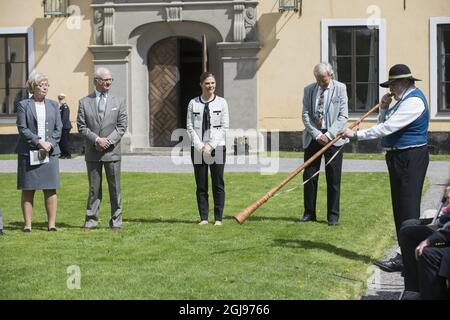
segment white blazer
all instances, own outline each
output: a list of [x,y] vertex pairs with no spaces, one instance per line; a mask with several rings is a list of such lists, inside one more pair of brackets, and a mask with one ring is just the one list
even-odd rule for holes
[[226,132],[229,127],[229,118],[228,105],[225,99],[216,95],[213,100],[209,102],[210,122],[209,134],[202,141],[202,132],[203,114],[205,106],[204,102],[198,96],[189,102],[186,123],[187,132],[191,140],[191,144],[196,150],[200,151],[206,142],[214,149],[218,146],[225,146],[226,136]]

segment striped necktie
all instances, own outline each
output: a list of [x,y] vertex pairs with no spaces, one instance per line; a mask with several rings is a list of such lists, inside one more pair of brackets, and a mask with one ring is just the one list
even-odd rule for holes
[[106,101],[105,96],[102,92],[99,98],[98,107],[98,111],[100,120],[103,120],[104,115],[105,111]]

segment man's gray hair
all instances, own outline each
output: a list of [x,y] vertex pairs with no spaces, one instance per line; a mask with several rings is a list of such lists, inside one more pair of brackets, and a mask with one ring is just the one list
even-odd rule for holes
[[95,70],[93,75],[94,81],[95,83],[97,79],[102,79],[102,75],[106,73],[112,74],[110,73],[112,72],[108,69],[103,67],[100,67]]
[[334,73],[333,68],[331,64],[327,62],[321,62],[315,66],[313,71],[315,76],[322,75],[326,73],[330,75],[331,76],[333,76]]
[[27,91],[33,94],[34,93],[36,89],[42,81],[47,81],[48,83],[48,78],[45,74],[41,73],[35,71],[31,73],[26,83]]

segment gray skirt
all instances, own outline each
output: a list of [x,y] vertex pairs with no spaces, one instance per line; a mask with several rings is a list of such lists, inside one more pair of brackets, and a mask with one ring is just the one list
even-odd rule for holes
[[59,163],[58,155],[53,155],[49,157],[49,162],[43,164],[31,166],[30,163],[29,156],[21,155],[19,153],[18,158],[17,183],[17,189],[24,190],[43,190],[56,189],[60,186]]

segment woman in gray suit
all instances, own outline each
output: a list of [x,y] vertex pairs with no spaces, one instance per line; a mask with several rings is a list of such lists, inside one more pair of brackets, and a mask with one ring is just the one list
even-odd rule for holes
[[43,190],[48,220],[48,231],[56,231],[55,223],[56,219],[57,201],[56,190],[60,184],[58,155],[60,154],[59,143],[62,130],[62,126],[59,109],[57,102],[45,98],[47,94],[49,85],[47,77],[40,73],[32,73],[27,82],[28,91],[34,95],[30,98],[23,100],[19,103],[17,113],[17,125],[19,136],[16,150],[18,155],[17,188],[22,190],[21,203],[24,219],[24,232],[31,232],[31,226],[35,190]]

